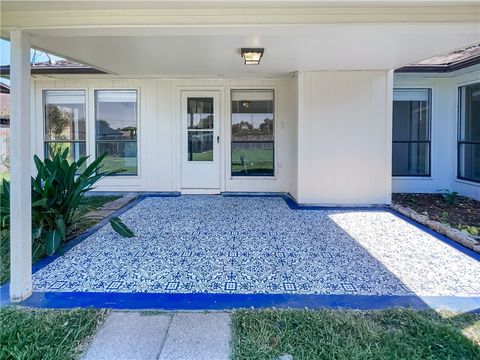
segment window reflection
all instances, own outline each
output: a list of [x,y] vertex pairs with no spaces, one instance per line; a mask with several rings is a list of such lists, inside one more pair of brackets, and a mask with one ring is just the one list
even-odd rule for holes
[[256,91],[234,90],[232,93],[232,112],[231,116],[232,126],[232,135],[231,172],[232,176],[274,176],[274,97],[273,90],[260,90]]
[[203,98],[189,97],[187,100],[187,121],[188,161],[214,161],[213,148],[214,109],[214,98]]
[[[46,90],[43,92],[45,129],[44,138],[44,153],[46,158],[52,158],[59,152],[69,149],[69,162],[77,161],[82,157],[86,155],[86,114],[85,93],[83,90]],[[81,173],[85,166],[79,169]]]
[[98,156],[106,152],[107,156],[103,162],[103,169],[108,171],[122,169],[121,175],[136,175],[138,171],[137,144],[137,92],[134,90],[96,90],[95,95],[96,152]]

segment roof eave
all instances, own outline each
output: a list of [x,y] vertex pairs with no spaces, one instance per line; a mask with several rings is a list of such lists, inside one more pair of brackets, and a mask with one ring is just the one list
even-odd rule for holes
[[475,65],[480,64],[480,56],[476,56],[461,61],[449,64],[435,65],[408,65],[401,68],[395,70],[396,73],[447,73],[463,69]]
[[[31,75],[54,75],[75,74],[107,74],[106,72],[90,67],[58,67],[54,68],[31,68]],[[10,65],[5,65],[0,67],[0,76],[8,78],[10,75]]]

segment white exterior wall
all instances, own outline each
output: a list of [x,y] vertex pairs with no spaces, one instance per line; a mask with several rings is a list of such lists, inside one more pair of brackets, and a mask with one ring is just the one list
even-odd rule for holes
[[383,71],[321,71],[299,73],[299,81],[298,152],[298,202],[311,204],[356,205],[385,204],[390,203],[391,191],[391,97],[392,81],[391,72]]
[[393,177],[392,184],[392,192],[420,193],[434,193],[442,189],[447,189],[451,191],[457,191],[463,195],[475,198],[480,200],[480,184],[463,180],[457,179],[458,99],[458,87],[480,81],[480,65],[448,74],[394,74],[394,88],[430,88],[432,93],[431,116],[431,177]]
[[[42,157],[44,156],[43,138],[44,126],[42,103],[42,91],[49,89],[82,89],[86,90],[87,114],[87,154],[95,154],[94,111],[94,89],[136,89],[138,93],[139,114],[138,121],[138,150],[139,176],[117,176],[101,180],[96,190],[111,191],[181,191],[181,117],[180,90],[220,90],[221,178],[221,191],[289,192],[292,171],[291,166],[291,157],[294,138],[292,134],[295,128],[296,118],[296,108],[295,83],[294,79],[242,80],[176,80],[142,79],[129,80],[125,79],[68,79],[50,80],[38,79],[34,80],[35,105],[33,110],[35,122],[35,138],[32,151]],[[275,89],[275,176],[271,178],[266,177],[234,178],[230,177],[230,93],[231,89]]]

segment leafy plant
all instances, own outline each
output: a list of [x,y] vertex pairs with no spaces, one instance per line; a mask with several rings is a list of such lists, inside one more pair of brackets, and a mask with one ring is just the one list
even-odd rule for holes
[[459,193],[454,191],[452,192],[447,189],[440,189],[442,190],[437,190],[443,193],[441,194],[443,198],[448,205],[457,205],[459,201]]
[[[107,171],[102,171],[102,162],[107,154],[105,153],[98,157],[90,164],[86,166],[87,157],[81,157],[78,161],[68,162],[68,148],[56,153],[52,159],[41,160],[38,156],[34,156],[34,160],[37,171],[37,175],[31,179],[32,189],[32,256],[36,259],[45,255],[51,256],[61,247],[72,227],[81,220],[83,215],[79,212],[79,207],[86,192],[92,189],[97,182],[104,177],[119,172],[123,170]],[[0,212],[1,234],[2,238],[9,235],[10,221],[10,187],[8,182],[4,180],[0,196],[1,205]],[[135,236],[124,223],[116,221],[112,228],[123,236]],[[1,255],[10,250],[3,248],[8,246],[8,242],[2,241]],[[82,173],[78,174],[81,167]]]
[[469,234],[474,236],[478,236],[480,233],[480,228],[476,226],[471,226],[460,224],[458,225],[458,229],[459,229]]
[[[8,277],[8,271],[3,271],[4,269],[8,269],[10,265],[10,188],[10,184],[7,180],[3,179],[0,189],[0,262],[1,272],[0,283],[4,282]],[[43,199],[32,203],[32,257],[35,259],[42,256],[42,250],[39,241],[42,232],[42,228],[39,224],[39,216],[40,214],[39,209],[46,203]]]
[[440,216],[440,220],[444,223],[448,223],[449,221],[449,213],[447,211],[443,211]]
[[120,218],[116,217],[112,217],[111,219],[110,217],[110,223],[112,227],[112,229],[122,236],[125,237],[133,237],[135,236],[133,232],[122,222]]

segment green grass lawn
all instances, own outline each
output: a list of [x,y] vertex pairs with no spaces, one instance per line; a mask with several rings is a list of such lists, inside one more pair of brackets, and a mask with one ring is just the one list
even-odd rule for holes
[[[79,209],[80,215],[83,216],[92,211],[99,209],[104,205],[109,202],[113,201],[121,197],[119,196],[106,196],[100,195],[98,196],[92,196],[84,197],[80,208]],[[67,235],[67,239],[71,239],[86,231],[100,221],[102,219],[84,219],[79,222],[71,229],[69,234]]]
[[459,359],[469,360],[480,359],[480,315],[470,314],[457,315],[444,313],[440,315],[433,311],[417,311],[401,309],[379,311],[352,311],[330,310],[311,311],[307,310],[242,310],[234,313],[232,323],[233,335],[233,360],[262,359],[271,360],[283,354],[290,354],[294,360],[324,360],[404,359],[413,360],[428,359],[432,360]]
[[193,153],[192,155],[192,161],[213,161],[213,150],[203,151],[205,152]]
[[[241,173],[245,172],[253,174],[260,173],[267,173],[272,172],[273,168],[273,157],[274,159],[273,149],[248,149],[234,150],[232,153],[232,173]],[[243,162],[241,161],[243,156]]]
[[[8,238],[0,238],[0,285],[9,279],[10,263],[10,254],[9,250],[10,246],[10,242]],[[117,199],[121,196],[89,196],[84,198],[79,209],[81,215],[84,215],[89,212],[101,208],[104,204]],[[82,219],[72,228],[68,230],[67,237],[67,241],[84,232],[101,220],[97,219]],[[34,262],[35,262],[41,259],[35,259]]]
[[41,359],[50,360],[61,360],[78,359],[86,343],[104,320],[107,314],[105,310],[84,309],[68,310],[57,310],[27,309],[12,307],[0,308],[0,360],[14,359],[19,360]]
[[137,174],[137,158],[125,158],[119,157],[107,156],[102,163],[102,171],[114,171],[122,169],[125,170],[117,174],[122,175]]
[[10,174],[6,172],[0,172],[0,183],[2,183],[4,179],[8,181],[10,180]]

